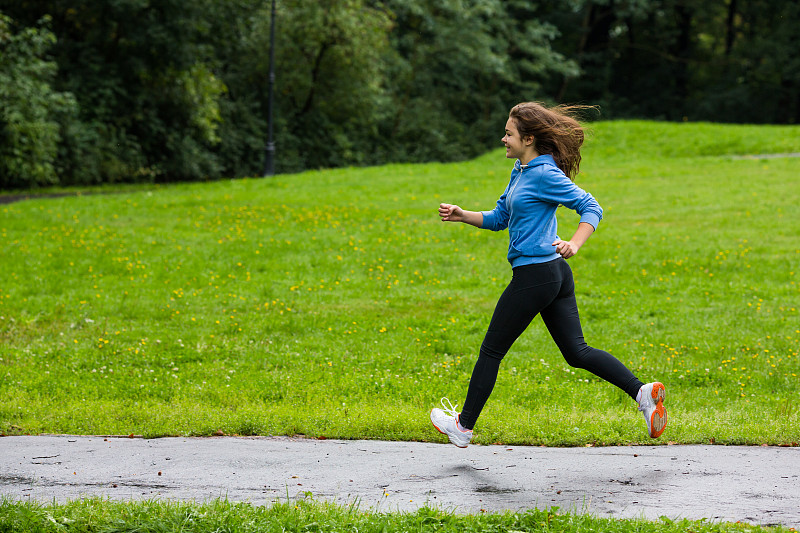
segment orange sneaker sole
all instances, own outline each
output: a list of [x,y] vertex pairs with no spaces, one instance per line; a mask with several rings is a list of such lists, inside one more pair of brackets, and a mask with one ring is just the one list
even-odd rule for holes
[[667,412],[663,405],[663,402],[666,394],[664,385],[659,382],[654,383],[651,394],[653,400],[656,404],[656,407],[651,416],[650,426],[651,428],[651,438],[658,438],[663,432],[667,425]]

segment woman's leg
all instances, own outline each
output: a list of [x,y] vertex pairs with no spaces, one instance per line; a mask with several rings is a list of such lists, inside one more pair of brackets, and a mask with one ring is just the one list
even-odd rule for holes
[[512,280],[498,301],[471,377],[465,402],[458,421],[465,429],[472,429],[478,418],[495,385],[501,361],[518,337],[523,333],[535,316],[555,298],[559,291],[557,272],[550,263],[523,266],[514,269]]
[[552,337],[569,365],[586,370],[620,388],[635,400],[638,392],[643,384],[629,369],[608,352],[590,346],[584,341],[574,290],[574,282],[571,270],[566,261],[562,260],[559,263],[562,274],[561,290],[555,299],[545,308],[541,310],[541,316]]

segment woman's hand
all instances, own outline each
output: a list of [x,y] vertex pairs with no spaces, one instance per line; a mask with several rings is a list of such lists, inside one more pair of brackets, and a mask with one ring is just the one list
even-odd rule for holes
[[439,207],[439,214],[441,221],[446,222],[448,221],[453,222],[464,222],[464,214],[463,210],[459,206],[445,203],[441,203]]
[[580,222],[578,228],[569,241],[565,241],[558,239],[551,244],[555,247],[555,251],[565,259],[567,259],[577,254],[578,251],[591,235],[595,229],[592,225],[587,222]]
[[559,239],[552,243],[556,248],[555,251],[565,259],[567,259],[577,254],[580,246],[576,244],[571,241],[564,241]]
[[483,219],[483,214],[480,212],[476,212],[465,210],[456,205],[441,203],[439,207],[439,215],[442,222],[461,222],[480,228],[482,227]]

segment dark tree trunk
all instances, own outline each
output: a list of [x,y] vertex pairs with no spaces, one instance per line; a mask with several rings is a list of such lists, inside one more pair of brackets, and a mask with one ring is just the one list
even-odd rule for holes
[[726,26],[725,56],[729,57],[732,50],[735,38],[736,29],[735,24],[735,20],[737,8],[737,0],[729,0]]

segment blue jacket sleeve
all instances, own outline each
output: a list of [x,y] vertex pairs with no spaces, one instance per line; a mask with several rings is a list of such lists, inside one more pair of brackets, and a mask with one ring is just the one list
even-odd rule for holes
[[482,228],[494,231],[498,231],[506,229],[508,227],[510,215],[507,209],[506,199],[508,192],[508,187],[498,200],[495,208],[490,211],[483,211],[481,212],[483,216]]
[[539,193],[542,199],[556,204],[560,204],[577,212],[580,216],[580,222],[586,222],[590,224],[596,229],[603,215],[603,210],[593,196],[576,185],[560,170],[553,168],[543,176]]

